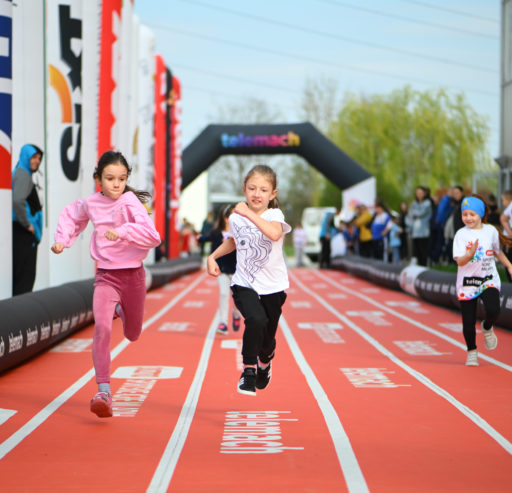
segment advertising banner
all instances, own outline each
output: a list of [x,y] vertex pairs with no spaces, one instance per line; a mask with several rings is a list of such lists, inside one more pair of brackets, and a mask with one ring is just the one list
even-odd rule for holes
[[98,103],[98,158],[104,151],[114,149],[116,117],[118,113],[118,90],[120,45],[119,39],[121,26],[121,8],[122,0],[103,0],[102,4],[101,21],[100,54],[99,86]]
[[0,109],[0,166],[0,226],[2,230],[0,237],[0,270],[2,274],[0,278],[0,299],[11,296],[12,290],[12,254],[11,179],[11,150],[12,110],[12,2],[4,0],[0,0]]
[[172,80],[172,91],[170,99],[171,109],[171,172],[170,195],[169,241],[169,254],[170,258],[175,258],[179,256],[179,244],[180,236],[178,220],[178,212],[181,189],[181,180],[182,164],[181,160],[182,142],[182,136],[181,117],[182,113],[181,86],[179,79],[173,75]]
[[[83,97],[82,56],[84,47],[82,30],[83,26],[83,0],[52,0],[47,2],[46,50],[47,70],[47,149],[46,158],[50,164],[48,168],[48,195],[51,199],[49,218],[49,230],[52,235],[56,228],[60,211],[68,204],[82,197],[81,181],[84,173],[81,167],[82,133],[82,101]],[[83,271],[84,265],[91,265],[89,275],[93,274],[93,266],[83,258],[83,252],[87,250],[81,246],[81,242],[89,243],[89,235],[81,235],[72,248],[57,256],[50,256],[50,286],[71,280],[82,279],[86,276]]]
[[155,85],[155,50],[154,46],[155,40],[153,33],[144,26],[140,26],[139,37],[138,84],[138,106],[137,121],[138,125],[137,132],[138,137],[137,144],[138,166],[137,174],[135,182],[139,188],[153,194],[153,140],[154,124],[153,117]]
[[166,103],[167,99],[166,94],[166,69],[164,60],[160,55],[156,55],[155,62],[155,83],[154,116],[154,181],[153,210],[155,225],[164,243],[166,241],[165,234],[165,200],[166,178]]

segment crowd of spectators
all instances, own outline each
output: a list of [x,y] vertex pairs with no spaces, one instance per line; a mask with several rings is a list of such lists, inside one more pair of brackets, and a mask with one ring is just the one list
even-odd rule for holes
[[[420,186],[416,187],[414,200],[409,204],[402,202],[398,212],[390,211],[382,201],[377,199],[371,210],[365,204],[357,204],[354,217],[348,221],[341,221],[337,229],[343,234],[348,252],[393,263],[410,262],[425,266],[442,265],[453,263],[452,253],[453,239],[457,230],[464,226],[462,221],[461,204],[466,194],[462,186],[456,185],[440,194],[432,195],[428,187]],[[512,191],[506,191],[501,197],[504,208],[503,212],[499,209],[496,197],[490,194],[485,197],[490,209],[488,222],[503,230],[506,235],[512,236]],[[512,248],[509,255],[512,259]]]

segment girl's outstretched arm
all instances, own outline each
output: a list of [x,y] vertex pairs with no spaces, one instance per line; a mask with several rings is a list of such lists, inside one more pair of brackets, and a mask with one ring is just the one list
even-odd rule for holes
[[275,221],[270,222],[264,219],[260,216],[251,211],[245,202],[239,202],[234,208],[233,212],[237,213],[242,216],[245,217],[255,224],[256,227],[266,236],[273,241],[279,240],[283,234],[283,230],[282,223]]
[[467,264],[471,259],[474,255],[478,247],[478,239],[477,239],[466,253],[465,255],[459,257],[455,257],[455,260],[458,266],[463,266]]
[[207,261],[207,270],[210,275],[217,277],[221,273],[216,260],[218,258],[228,254],[235,250],[236,246],[234,239],[230,237],[223,242],[214,252],[208,256]]
[[89,217],[86,208],[86,204],[84,200],[78,200],[65,207],[59,216],[58,225],[54,236],[55,242],[52,248],[53,253],[61,253],[63,250],[56,246],[60,244],[65,248],[70,248],[81,232],[85,230],[89,221]]
[[[160,236],[152,220],[147,211],[137,198],[133,195],[133,201],[128,204],[129,221],[114,229],[111,229],[105,233],[106,238],[115,242],[118,238],[124,240],[132,244],[145,248],[152,248],[158,246],[161,242]],[[117,232],[117,238],[114,236]]]

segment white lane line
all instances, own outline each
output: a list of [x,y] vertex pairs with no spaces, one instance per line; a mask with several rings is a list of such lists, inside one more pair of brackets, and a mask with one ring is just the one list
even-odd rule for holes
[[[35,430],[61,406],[65,403],[77,392],[91,380],[95,376],[94,368],[92,368],[45,407],[7,439],[0,444],[0,460],[12,450]],[[199,283],[206,275],[206,273],[199,277],[178,295],[144,323],[142,329],[144,330],[162,316]],[[124,339],[111,352],[111,360],[118,356],[130,343],[128,340]]]
[[15,410],[4,409],[0,408],[0,425],[1,425],[5,422],[11,417],[17,413],[17,411]]
[[205,376],[215,337],[217,325],[219,320],[217,312],[209,328],[203,347],[198,365],[191,385],[176,425],[162,456],[151,481],[146,491],[152,493],[161,492],[163,493],[167,491],[186,440],[195,412],[200,393]]
[[348,318],[340,313],[328,303],[315,293],[309,289],[293,275],[294,279],[301,288],[312,296],[328,310],[345,323],[368,342],[376,349],[400,367],[425,386],[443,398],[468,418],[486,433],[510,454],[512,455],[512,443],[503,436],[478,414],[462,403],[445,390],[436,384],[423,374],[415,370],[397,357],[390,351],[375,339],[354,323]]
[[336,452],[349,492],[356,493],[370,492],[353,450],[348,436],[345,431],[337,413],[333,406],[330,402],[326,393],[306,360],[295,339],[285,319],[281,316],[280,323],[283,333],[294,357],[300,369],[304,375],[324,417],[326,423],[334,445]]
[[[398,312],[393,309],[374,300],[373,299],[353,290],[349,289],[329,278],[322,277],[319,273],[314,273],[318,276],[327,281],[334,286],[346,292],[358,297],[375,306],[405,321],[448,342],[453,345],[462,349],[466,352],[467,350],[466,346],[453,338],[441,332]],[[498,360],[485,354],[479,352],[478,357],[506,370],[507,371],[512,372],[512,366]]]

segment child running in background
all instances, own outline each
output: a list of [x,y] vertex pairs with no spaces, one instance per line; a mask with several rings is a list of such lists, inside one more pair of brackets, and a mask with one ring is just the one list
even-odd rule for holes
[[[221,273],[217,276],[217,280],[219,287],[219,324],[217,329],[217,333],[228,334],[228,319],[229,301],[231,297],[230,287],[232,277],[236,269],[236,251],[232,252],[218,259],[217,263]],[[215,227],[209,234],[209,241],[211,241],[211,252],[215,251],[222,243],[230,237],[229,228],[229,218],[235,206],[233,203],[220,209]],[[232,312],[233,330],[238,332],[241,322],[241,314],[235,305]]]
[[94,226],[90,246],[90,253],[97,265],[93,303],[93,310],[95,323],[92,352],[98,392],[91,400],[90,410],[99,417],[112,417],[112,403],[110,383],[110,343],[113,319],[117,313],[122,320],[125,337],[131,341],[137,340],[142,330],[142,325],[146,292],[145,273],[142,263],[149,250],[159,245],[161,240],[143,204],[150,197],[149,193],[132,189],[126,185],[131,169],[121,152],[107,151],[100,158],[93,177],[102,190],[85,199],[73,202],[61,212],[55,234],[55,242],[51,248],[57,255],[71,246],[90,220]]
[[497,345],[497,338],[494,333],[493,326],[498,317],[500,310],[500,301],[499,292],[501,284],[496,266],[495,257],[505,266],[508,272],[512,275],[512,265],[500,247],[500,241],[507,244],[512,244],[512,239],[507,238],[493,226],[487,223],[488,206],[480,196],[470,196],[463,199],[461,206],[462,218],[465,227],[458,230],[454,238],[453,247],[453,256],[458,265],[456,285],[457,295],[460,302],[464,337],[468,350],[466,366],[478,366],[478,356],[476,342],[476,315],[478,298],[481,297],[485,310],[485,318],[481,324],[486,349],[495,349]]
[[243,337],[242,353],[244,368],[238,384],[238,393],[256,396],[256,388],[263,389],[267,387],[271,378],[271,361],[275,355],[276,341],[275,337],[282,308],[286,298],[284,290],[289,287],[288,275],[283,254],[283,245],[284,235],[291,231],[291,227],[286,223],[277,198],[277,180],[275,172],[267,165],[257,165],[250,170],[244,179],[243,190],[246,200],[236,205],[229,219],[231,237],[222,243],[207,259],[207,268],[210,275],[217,276],[221,273],[216,260],[236,249],[237,263],[231,286],[234,301],[244,318],[245,326]]

